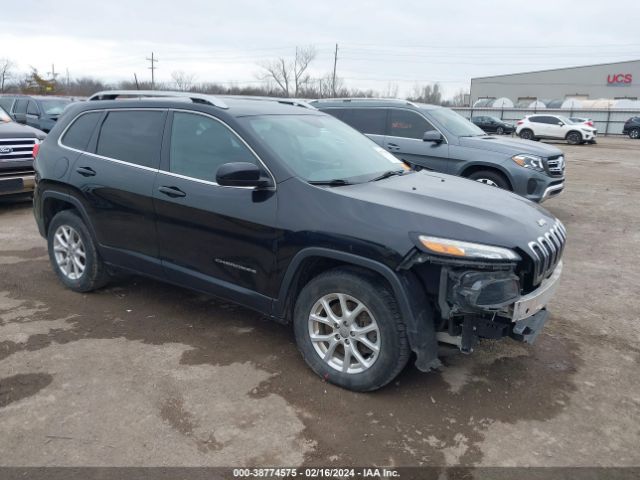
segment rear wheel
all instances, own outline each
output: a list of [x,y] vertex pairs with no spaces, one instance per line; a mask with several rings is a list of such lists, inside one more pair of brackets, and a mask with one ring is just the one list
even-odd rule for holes
[[370,275],[350,270],[336,269],[324,273],[313,279],[303,288],[296,302],[294,317],[294,330],[297,344],[306,362],[314,372],[327,381],[354,391],[370,391],[380,388],[393,380],[406,364],[409,357],[409,348],[405,330],[394,296],[383,282]]
[[507,190],[511,190],[507,180],[503,175],[497,172],[486,170],[481,170],[472,173],[468,178],[487,185]]
[[579,132],[575,131],[572,131],[567,134],[566,139],[568,143],[572,145],[576,145],[581,144],[583,140],[582,136]]
[[105,266],[96,249],[92,238],[86,226],[80,217],[71,210],[65,210],[55,215],[48,228],[48,249],[51,264],[58,278],[70,289],[79,292],[87,292],[104,286],[109,281],[109,275]]
[[529,140],[533,140],[534,138],[533,131],[529,129],[522,129],[519,135],[521,139]]
[[633,139],[637,139],[640,138],[640,129],[638,128],[634,128],[629,131],[629,138]]

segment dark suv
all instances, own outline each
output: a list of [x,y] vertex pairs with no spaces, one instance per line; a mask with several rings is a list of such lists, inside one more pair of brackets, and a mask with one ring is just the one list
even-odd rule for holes
[[49,132],[53,127],[64,110],[72,102],[69,98],[49,96],[28,96],[21,95],[17,96],[0,96],[0,104],[13,118],[16,122],[36,128],[44,132]]
[[[104,286],[116,270],[126,270],[212,294],[247,306],[279,322],[292,323],[298,347],[309,366],[324,379],[355,391],[374,390],[394,379],[415,351],[417,367],[425,372],[438,366],[438,341],[457,345],[463,352],[471,352],[478,339],[508,337],[532,343],[547,319],[546,305],[559,283],[565,227],[549,212],[517,195],[446,174],[406,170],[401,162],[350,126],[299,102],[212,97],[207,95],[125,91],[96,93],[92,101],[72,106],[42,144],[36,159],[37,182],[33,211],[41,234],[47,238],[51,265],[62,283],[74,291],[85,292]],[[111,100],[131,96],[167,96],[163,98]]]
[[487,133],[495,133],[499,135],[515,133],[515,125],[505,122],[497,117],[484,115],[476,115],[471,117],[470,121]]
[[628,135],[632,139],[640,139],[640,117],[636,116],[637,117],[632,117],[628,119],[625,123],[623,127],[623,132],[621,133]]
[[564,185],[564,157],[562,151],[553,146],[517,139],[486,135],[484,131],[451,109],[401,100],[379,99],[330,99],[311,102],[315,107],[340,119],[368,136],[382,147],[414,167],[466,177],[482,183],[512,191],[533,201],[541,202],[562,192]]

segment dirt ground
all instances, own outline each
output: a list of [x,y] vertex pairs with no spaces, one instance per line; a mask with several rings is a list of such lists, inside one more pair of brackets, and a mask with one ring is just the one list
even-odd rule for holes
[[38,235],[28,203],[4,202],[0,207],[0,466],[191,466],[344,465],[640,466],[640,156],[640,140],[602,138],[597,146],[559,146],[566,152],[568,184],[564,194],[544,204],[567,225],[569,236],[561,287],[550,305],[551,317],[534,347],[510,341],[484,342],[472,356],[449,355],[441,371],[423,375],[410,364],[391,386],[372,394],[354,394],[322,382],[305,366],[295,346],[291,330],[240,307],[146,279],[130,277],[96,293],[81,295],[67,290],[55,279],[46,257],[45,241]]

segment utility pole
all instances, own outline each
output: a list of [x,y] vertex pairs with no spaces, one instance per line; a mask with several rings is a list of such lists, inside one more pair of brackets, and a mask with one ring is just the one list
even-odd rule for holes
[[154,53],[152,51],[151,58],[146,58],[146,60],[150,61],[152,66],[148,67],[151,71],[151,87],[152,91],[154,89],[155,81],[155,77],[154,73],[156,68],[155,63],[159,61],[154,57]]
[[332,96],[335,97],[336,95],[336,72],[338,53],[338,45],[336,42],[334,58],[334,63],[332,79]]
[[139,90],[140,90],[138,81],[137,76],[137,75],[134,71],[134,78],[136,86],[136,89]]

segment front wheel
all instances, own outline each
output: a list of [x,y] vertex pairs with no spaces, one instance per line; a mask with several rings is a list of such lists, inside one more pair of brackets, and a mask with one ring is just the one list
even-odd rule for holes
[[507,190],[511,190],[507,181],[504,176],[499,173],[487,170],[481,170],[475,172],[468,176],[469,179],[491,186],[496,187]]
[[504,128],[500,126],[500,127],[497,128],[496,133],[499,135],[503,135],[504,133]]
[[640,129],[638,128],[634,128],[629,131],[629,138],[633,139],[637,139],[640,138]]
[[334,269],[315,277],[302,290],[296,302],[294,314],[294,326],[296,341],[305,361],[313,371],[327,381],[353,391],[371,391],[382,387],[394,379],[407,363],[410,351],[404,325],[394,297],[386,284],[372,275],[346,269]]
[[104,286],[109,281],[109,275],[105,266],[97,251],[93,240],[88,229],[80,217],[73,210],[64,210],[55,215],[48,228],[48,250],[51,264],[56,274],[65,286],[77,292],[88,292]]
[[578,145],[582,143],[583,139],[582,140],[582,135],[578,132],[572,131],[567,134],[566,138],[567,142],[571,145]]

